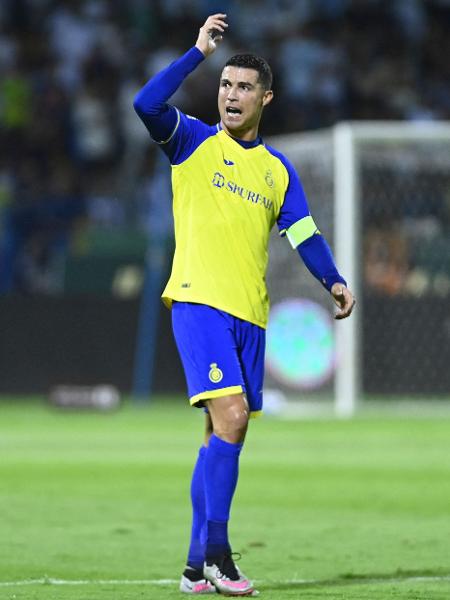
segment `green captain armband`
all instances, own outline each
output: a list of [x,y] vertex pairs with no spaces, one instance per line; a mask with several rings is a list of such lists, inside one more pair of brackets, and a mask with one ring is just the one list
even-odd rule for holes
[[309,238],[316,233],[320,233],[312,217],[310,216],[306,216],[295,223],[288,228],[286,232],[286,235],[291,245],[294,249],[298,247],[304,241]]

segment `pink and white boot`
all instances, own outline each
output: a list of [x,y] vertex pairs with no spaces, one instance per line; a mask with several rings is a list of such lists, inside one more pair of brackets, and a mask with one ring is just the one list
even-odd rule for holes
[[201,570],[198,570],[191,567],[187,566],[181,577],[180,586],[179,588],[181,592],[191,594],[201,595],[202,594],[216,594],[216,589],[213,584],[208,581],[204,576]]
[[208,558],[204,565],[203,572],[205,579],[211,583],[220,594],[227,596],[255,596],[259,593],[254,589],[253,584],[240,570],[235,564],[230,553],[209,560]]

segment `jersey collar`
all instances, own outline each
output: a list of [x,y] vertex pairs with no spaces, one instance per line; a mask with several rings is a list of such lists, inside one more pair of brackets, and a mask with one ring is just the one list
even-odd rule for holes
[[[256,147],[260,145],[264,145],[262,138],[259,135],[255,140],[247,141],[241,140],[232,136],[227,136],[229,137],[236,142],[242,147],[245,149],[248,149]],[[223,130],[220,121],[217,125],[217,130],[218,132],[222,130]]]

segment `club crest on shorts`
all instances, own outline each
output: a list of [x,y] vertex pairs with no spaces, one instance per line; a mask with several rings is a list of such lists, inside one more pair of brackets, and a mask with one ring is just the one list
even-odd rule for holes
[[218,368],[217,363],[214,363],[210,364],[210,370],[208,375],[211,382],[215,383],[219,383],[223,378],[223,374],[222,369]]

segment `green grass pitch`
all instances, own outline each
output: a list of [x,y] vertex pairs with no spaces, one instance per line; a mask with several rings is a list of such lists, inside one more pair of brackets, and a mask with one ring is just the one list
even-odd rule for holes
[[[232,514],[231,533],[234,549],[242,554],[241,567],[256,581],[263,600],[408,599],[450,599],[450,419],[358,418],[350,421],[316,420],[290,421],[265,417],[251,423],[241,462],[241,474]],[[0,599],[23,600],[125,600],[182,598],[177,583],[185,558],[189,532],[190,512],[188,492],[191,469],[203,431],[203,415],[179,401],[160,399],[151,406],[126,406],[114,414],[70,413],[48,408],[42,401],[0,400]]]

